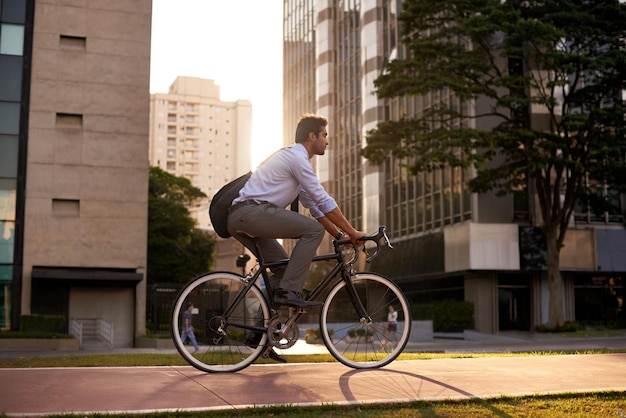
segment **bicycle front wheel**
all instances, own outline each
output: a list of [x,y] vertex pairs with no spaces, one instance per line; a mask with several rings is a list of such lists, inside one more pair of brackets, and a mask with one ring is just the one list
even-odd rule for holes
[[[407,343],[410,335],[411,323],[410,307],[402,291],[387,278],[371,273],[359,273],[351,278],[357,293],[369,317],[364,319],[359,316],[345,282],[341,281],[331,289],[322,308],[320,318],[320,329],[323,340],[330,353],[344,365],[358,369],[378,368],[387,365],[400,355]],[[397,324],[395,328],[387,321],[391,306],[397,313]]]
[[[240,276],[226,272],[216,272],[202,275],[194,279],[180,292],[173,306],[171,327],[174,344],[178,351],[193,367],[206,372],[232,372],[240,370],[254,362],[262,352],[268,336],[264,333],[258,344],[251,348],[243,343],[253,327],[267,327],[269,312],[268,304],[262,293],[256,285],[252,286],[242,299],[237,304],[233,303],[248,283]],[[191,316],[194,338],[186,333],[184,325],[185,317]],[[190,302],[193,306],[190,315],[184,313],[189,310]],[[226,311],[232,308],[230,315],[226,316]]]

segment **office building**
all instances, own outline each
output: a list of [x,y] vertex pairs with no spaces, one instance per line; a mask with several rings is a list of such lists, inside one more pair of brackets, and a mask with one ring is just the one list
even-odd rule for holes
[[129,347],[134,345],[136,337],[145,335],[145,277],[147,233],[148,146],[151,0],[112,2],[79,2],[68,0],[15,0],[0,2],[0,278],[2,289],[0,325],[4,329],[19,329],[21,315],[36,314],[63,315],[66,330],[78,334],[82,326],[84,338],[100,336],[109,346]]
[[[149,158],[151,166],[157,166],[171,174],[189,179],[193,185],[203,191],[208,197],[190,209],[191,214],[197,221],[197,226],[202,229],[213,230],[208,213],[210,199],[223,185],[251,169],[251,142],[252,106],[248,100],[240,100],[229,102],[221,100],[219,87],[213,80],[179,76],[174,80],[167,93],[156,93],[151,95],[150,104],[150,145]],[[237,256],[242,253],[241,245],[234,240],[219,240],[218,244],[216,268],[230,269],[234,267]]]
[[[465,184],[473,175],[472,169],[444,168],[415,176],[409,173],[402,161],[391,159],[381,166],[374,166],[361,158],[360,151],[365,145],[367,132],[386,120],[395,120],[404,115],[419,116],[424,109],[443,101],[456,100],[444,92],[421,97],[383,101],[376,98],[374,80],[383,72],[385,63],[404,54],[399,37],[398,15],[402,2],[392,0],[298,1],[284,0],[285,143],[294,129],[289,124],[295,117],[289,110],[312,106],[307,110],[329,116],[329,146],[325,156],[317,159],[317,170],[326,188],[336,199],[349,220],[363,231],[374,232],[379,225],[386,225],[396,248],[377,259],[371,268],[382,272],[401,284],[413,304],[426,304],[445,299],[468,300],[475,305],[475,329],[489,333],[512,329],[530,330],[548,320],[548,287],[545,266],[535,258],[538,223],[533,200],[516,194],[501,198],[492,193],[471,194]],[[626,262],[618,254],[626,254],[626,233],[621,216],[594,217],[584,210],[574,216],[561,256],[566,320],[602,320],[607,314],[606,300],[623,300],[623,284],[626,277]],[[481,106],[479,102],[459,104],[459,106]],[[305,95],[301,88],[315,89]]]

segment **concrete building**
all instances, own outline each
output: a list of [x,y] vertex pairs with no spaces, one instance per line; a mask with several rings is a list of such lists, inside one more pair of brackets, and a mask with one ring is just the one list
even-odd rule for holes
[[151,1],[83,2],[68,0],[16,0],[0,2],[0,278],[2,289],[0,326],[4,329],[18,329],[21,314],[56,314],[65,316],[67,330],[100,333],[110,346],[133,347],[136,337],[145,335],[145,280],[147,229],[148,150]]
[[[150,139],[149,158],[151,166],[157,166],[174,175],[188,178],[192,184],[204,192],[208,197],[191,210],[191,215],[197,220],[199,228],[213,230],[208,213],[210,199],[223,185],[251,169],[251,145],[252,105],[247,99],[230,102],[220,100],[220,90],[213,80],[179,76],[170,86],[168,93],[155,93],[150,96]],[[216,269],[231,270],[236,267],[235,262],[243,247],[235,240],[220,240],[218,241]]]
[[[336,199],[350,221],[363,231],[374,232],[379,225],[386,225],[395,249],[378,258],[371,268],[386,274],[401,285],[414,305],[447,299],[472,301],[475,308],[475,329],[493,334],[508,329],[529,329],[548,320],[548,293],[545,256],[538,244],[541,240],[533,200],[522,194],[499,198],[492,194],[470,194],[465,182],[473,176],[473,169],[446,168],[415,176],[410,174],[400,161],[391,159],[378,168],[360,158],[360,151],[365,145],[366,133],[383,121],[396,119],[404,115],[418,115],[428,106],[453,98],[444,94],[382,102],[374,94],[374,80],[383,72],[384,64],[404,53],[399,39],[398,14],[401,2],[394,0],[297,1],[284,0],[285,142],[290,140],[297,117],[291,109],[320,113],[329,117],[329,147],[325,156],[317,159],[317,171],[326,188]],[[561,257],[564,286],[566,320],[599,320],[606,317],[610,304],[623,299],[626,276],[626,233],[622,216],[595,217],[583,210],[575,214]],[[458,103],[462,106],[482,106],[477,103]]]

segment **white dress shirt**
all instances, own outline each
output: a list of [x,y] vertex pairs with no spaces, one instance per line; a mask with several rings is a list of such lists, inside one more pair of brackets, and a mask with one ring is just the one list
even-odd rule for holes
[[267,202],[279,207],[284,208],[293,202],[297,196],[304,207],[310,210],[312,216],[318,219],[337,207],[336,202],[323,188],[309,161],[307,149],[301,144],[297,143],[281,150],[271,157],[254,171],[252,175],[240,192],[238,197],[233,200],[233,204],[252,199],[258,203]]

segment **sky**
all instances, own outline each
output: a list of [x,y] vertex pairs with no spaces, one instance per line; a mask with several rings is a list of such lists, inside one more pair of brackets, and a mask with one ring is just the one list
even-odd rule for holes
[[252,162],[255,166],[282,145],[282,0],[153,0],[150,93],[167,93],[170,86],[178,75],[211,79],[220,87],[220,99],[224,101],[249,100],[252,104]]

